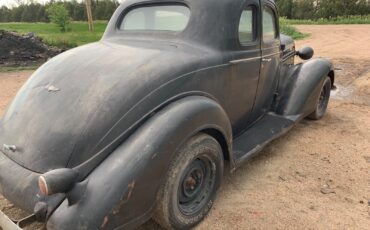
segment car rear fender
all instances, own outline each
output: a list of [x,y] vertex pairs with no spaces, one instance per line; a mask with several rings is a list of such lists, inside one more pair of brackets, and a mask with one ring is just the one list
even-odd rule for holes
[[279,100],[276,113],[283,115],[300,115],[305,116],[311,113],[315,110],[316,103],[321,91],[321,87],[326,77],[330,77],[334,88],[334,72],[332,63],[325,59],[313,59],[311,60],[291,67],[286,73],[282,75],[282,79],[280,83],[278,94],[279,96]]
[[76,185],[67,196],[68,197],[52,215],[47,224],[48,229],[112,229],[118,226],[129,228],[135,227],[150,218],[151,211],[155,204],[157,191],[164,179],[172,157],[181,144],[193,135],[204,130],[215,130],[223,135],[229,147],[231,146],[232,136],[232,131],[229,119],[219,104],[208,98],[200,96],[191,96],[179,100],[170,104],[153,116],[134,133],[105,160],[82,182]]

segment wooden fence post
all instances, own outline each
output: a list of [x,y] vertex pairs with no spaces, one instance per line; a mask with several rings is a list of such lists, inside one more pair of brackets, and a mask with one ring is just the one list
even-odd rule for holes
[[91,0],[85,0],[85,2],[87,14],[89,29],[89,31],[93,32],[92,31],[94,30],[93,21],[92,13],[91,4]]

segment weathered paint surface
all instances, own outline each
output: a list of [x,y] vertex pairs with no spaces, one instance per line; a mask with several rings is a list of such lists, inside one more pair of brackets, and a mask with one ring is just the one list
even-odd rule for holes
[[[256,17],[256,41],[246,46],[239,43],[238,29],[241,12],[249,5],[253,5],[260,16],[264,6],[272,8],[278,19],[275,2],[268,0],[181,0],[170,1],[188,6],[191,10],[190,22],[183,32],[135,31],[120,31],[117,27],[123,15],[133,7],[167,1],[149,0],[127,0],[122,3],[113,16],[101,41],[68,51],[54,58],[39,68],[21,89],[0,122],[0,190],[2,194],[17,205],[31,212],[36,204],[46,204],[48,229],[111,229],[117,227],[133,228],[150,218],[156,199],[156,193],[173,155],[181,144],[194,134],[204,132],[216,138],[222,146],[225,156],[233,169],[267,143],[288,130],[298,121],[313,111],[320,89],[320,85],[328,75],[334,80],[333,64],[323,59],[315,59],[294,66],[295,46],[292,39],[277,32],[276,38],[268,42],[262,40],[262,17]],[[78,176],[65,193],[46,196],[41,195],[37,185],[38,177],[46,172],[61,168],[68,168],[78,171]],[[241,139],[250,131],[255,131],[251,125],[267,117],[271,124],[271,133],[259,133],[256,143]],[[67,188],[59,184],[60,180],[56,180],[57,189]],[[233,152],[233,144],[242,147]],[[271,122],[276,118],[283,123]]]

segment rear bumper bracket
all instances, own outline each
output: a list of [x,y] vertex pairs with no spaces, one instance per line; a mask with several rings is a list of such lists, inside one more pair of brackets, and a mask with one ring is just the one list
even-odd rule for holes
[[11,220],[8,216],[1,211],[0,212],[0,230],[23,230],[21,229],[36,221],[36,216],[33,214],[24,218],[15,221]]

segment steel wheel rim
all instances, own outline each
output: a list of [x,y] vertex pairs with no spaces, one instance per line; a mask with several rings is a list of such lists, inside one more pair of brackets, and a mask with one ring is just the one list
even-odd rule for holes
[[184,171],[181,177],[178,189],[178,203],[179,209],[183,214],[188,215],[193,215],[200,211],[208,202],[210,198],[215,186],[216,176],[216,165],[210,157],[204,155],[197,158],[190,163]]

